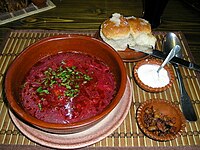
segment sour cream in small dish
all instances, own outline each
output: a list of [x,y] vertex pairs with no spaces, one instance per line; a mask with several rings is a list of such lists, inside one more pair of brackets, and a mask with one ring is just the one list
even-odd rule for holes
[[171,87],[174,80],[174,73],[170,66],[168,65],[161,69],[159,73],[157,71],[160,66],[162,63],[162,61],[157,59],[146,59],[136,63],[133,73],[134,73],[134,77],[136,82],[140,87],[146,91],[151,92],[161,92]]
[[166,69],[162,68],[158,74],[157,71],[159,67],[159,65],[153,64],[145,64],[141,66],[138,69],[138,76],[143,83],[151,87],[156,88],[163,87],[170,83],[170,78]]

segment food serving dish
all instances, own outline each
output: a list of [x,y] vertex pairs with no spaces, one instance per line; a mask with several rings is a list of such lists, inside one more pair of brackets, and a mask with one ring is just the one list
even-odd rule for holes
[[[116,51],[120,56],[124,62],[134,62],[142,60],[149,57],[149,55],[142,52],[136,51],[131,49],[127,47],[125,50],[116,50]],[[96,38],[102,41],[103,41],[101,37],[100,36],[99,31],[93,36]]]
[[128,48],[128,45],[135,46],[139,45],[143,46],[147,46],[155,48],[156,43],[157,39],[153,36],[150,23],[147,20],[133,16],[130,16],[126,17],[119,13],[113,13],[111,17],[106,19],[101,25],[99,31],[97,35],[101,40],[108,44],[116,50],[124,61],[130,62],[131,61],[137,61],[143,59],[148,56],[148,55],[141,52],[135,51]]
[[[49,132],[58,133],[72,133],[81,131],[86,129],[92,126],[101,120],[111,112],[116,106],[119,102],[125,90],[127,78],[125,67],[119,55],[110,47],[106,44],[94,38],[88,36],[84,36],[71,34],[65,34],[67,35],[62,35],[50,37],[41,40],[33,44],[25,49],[13,62],[9,68],[6,74],[5,83],[5,89],[6,95],[9,105],[11,109],[19,118],[28,123],[38,128]],[[40,120],[35,118],[25,111],[20,102],[21,98],[20,94],[20,89],[26,74],[28,73],[31,67],[43,58],[54,55],[60,53],[69,52],[73,52],[80,53],[85,53],[103,60],[103,62],[109,66],[115,78],[116,82],[116,93],[111,102],[100,114],[84,120],[72,123],[65,124],[57,123],[51,123]]]
[[30,139],[35,142],[44,146],[45,146],[58,149],[68,149],[81,148],[95,143],[103,139],[111,134],[119,127],[126,117],[129,111],[129,109],[131,105],[132,100],[131,99],[132,95],[132,91],[130,81],[128,78],[126,85],[126,89],[120,101],[116,107],[104,118],[99,122],[93,126],[81,132],[79,132],[68,134],[54,134],[43,131],[26,124],[19,119],[10,111],[9,112],[12,120],[19,130]]
[[128,48],[127,48],[123,51],[117,51],[121,57],[124,61],[125,62],[130,62],[139,61],[149,57],[149,55],[142,52],[135,51]]
[[[156,71],[157,69],[162,63],[162,61],[158,59],[155,59],[152,58],[148,59],[142,60],[138,62],[137,63],[134,67],[134,68],[133,72],[136,83],[143,89],[146,91],[151,92],[161,92],[166,90],[171,87],[175,79],[174,73],[170,66],[165,65],[163,70],[164,72],[165,70],[164,75],[159,73],[158,75]],[[143,77],[140,77],[141,75],[139,75],[139,70],[141,66],[144,66],[147,65],[146,69],[149,69],[148,73],[147,71],[146,73],[144,69],[144,74],[142,74]],[[155,69],[151,69],[155,66]],[[147,81],[150,82],[148,84]],[[146,81],[144,80],[148,80]],[[143,82],[147,82],[145,83]],[[164,81],[165,80],[167,81]]]
[[[178,107],[173,104],[169,101],[161,99],[151,99],[153,100],[148,100],[141,104],[137,110],[137,117],[136,115],[138,125],[142,132],[147,136],[155,140],[161,141],[165,141],[172,140],[181,135],[181,134],[184,130],[186,125],[186,121],[183,115]],[[156,120],[154,122],[154,124],[152,120]],[[153,112],[150,111],[154,110],[153,111]]]

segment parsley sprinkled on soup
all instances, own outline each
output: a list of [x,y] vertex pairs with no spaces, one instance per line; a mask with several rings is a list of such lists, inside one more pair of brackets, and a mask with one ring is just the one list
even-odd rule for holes
[[110,104],[116,93],[116,82],[113,74],[108,66],[101,60],[95,57],[83,53],[69,52],[64,53],[59,53],[55,55],[44,58],[38,62],[33,66],[25,77],[21,92],[22,102],[21,100],[22,105],[27,112],[34,117],[38,119],[46,122],[55,123],[64,123],[62,124],[72,123],[87,119],[94,116],[98,115],[100,113]]

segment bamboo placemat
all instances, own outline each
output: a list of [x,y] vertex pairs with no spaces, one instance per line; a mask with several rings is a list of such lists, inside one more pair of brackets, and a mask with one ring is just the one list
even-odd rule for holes
[[[174,140],[165,142],[160,142],[152,140],[145,136],[143,134],[138,127],[135,118],[137,109],[140,104],[146,100],[154,98],[158,98],[165,99],[171,101],[175,104],[180,107],[179,96],[178,84],[177,79],[171,88],[164,92],[158,93],[152,93],[146,92],[139,88],[135,82],[133,78],[132,69],[135,64],[130,62],[125,64],[133,89],[132,105],[126,118],[119,128],[109,136],[97,143],[90,146],[93,147],[128,147],[132,146],[137,147],[146,147],[175,146],[173,147],[182,146],[191,146],[200,145],[200,119],[195,122],[187,122],[186,127],[186,131],[179,137]],[[31,44],[43,38],[54,35],[70,33],[81,34],[93,36],[96,31],[57,31],[53,30],[49,31],[45,30],[12,30],[9,34],[5,40],[4,44],[0,50],[0,82],[2,86],[6,70],[11,63],[18,54],[24,49]],[[0,90],[0,144],[28,145],[38,145],[26,137],[27,136],[22,135],[12,122],[9,116],[7,107],[5,103],[5,98],[3,93],[3,85]],[[198,74],[192,70],[185,68],[181,68],[181,70],[186,88],[196,110],[199,117],[200,115],[200,81],[198,78]],[[183,52],[185,60],[193,61],[191,54],[184,35],[180,32],[175,32],[181,40],[183,46],[184,52]],[[155,32],[155,36],[158,38],[157,48],[161,49],[162,38],[167,32]]]

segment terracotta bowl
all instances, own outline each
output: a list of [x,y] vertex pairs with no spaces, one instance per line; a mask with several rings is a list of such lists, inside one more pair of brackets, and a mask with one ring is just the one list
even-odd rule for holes
[[125,63],[126,62],[133,62],[142,60],[149,57],[149,55],[144,53],[135,51],[128,48],[126,48],[125,51],[117,51]]
[[[133,62],[145,59],[145,58],[149,57],[149,55],[144,53],[132,50],[128,48],[127,47],[124,51],[120,50],[116,50],[120,56],[123,60],[125,62]],[[93,36],[96,38],[104,42],[102,38],[100,36],[99,31]]]
[[[172,140],[180,136],[185,129],[186,123],[186,121],[182,113],[179,108],[170,102],[166,100],[158,99],[151,99],[153,100],[148,100],[141,104],[137,110],[137,117],[136,115],[138,125],[142,132],[147,136],[155,140],[161,141],[165,141]],[[166,116],[173,120],[173,125],[170,126],[176,127],[175,128],[173,133],[169,132],[169,134],[161,135],[159,135],[155,132],[153,132],[148,129],[144,120],[145,120],[145,115],[147,108],[153,108],[154,110],[157,114],[161,114]]]
[[[162,92],[166,90],[171,87],[175,79],[174,73],[171,67],[170,67],[166,65],[165,64],[164,68],[167,72],[169,77],[169,83],[166,85],[162,87],[153,87],[152,85],[152,87],[143,83],[138,75],[138,69],[143,65],[148,64],[157,65],[161,65],[162,63],[162,61],[158,59],[156,59],[150,58],[152,59],[147,59],[139,61],[135,66],[133,70],[134,77],[137,84],[143,89],[148,92]],[[146,74],[147,77],[150,74]]]
[[[11,110],[20,118],[24,121],[41,129],[47,131],[55,133],[69,133],[78,132],[86,129],[90,127],[98,122],[111,112],[119,102],[125,90],[127,78],[125,67],[122,60],[118,54],[111,47],[104,43],[94,38],[88,36],[74,35],[73,34],[69,35],[63,35],[55,36],[43,39],[33,44],[24,50],[13,62],[9,68],[6,75],[5,82],[5,88],[6,96],[10,106]],[[100,114],[85,120],[78,122],[69,124],[65,124],[49,123],[39,120],[29,115],[23,108],[20,103],[20,98],[19,91],[25,76],[32,66],[44,57],[56,54],[60,52],[69,52],[71,51],[82,52],[96,57],[102,60],[109,66],[115,77],[116,81],[116,95],[108,106]]]

